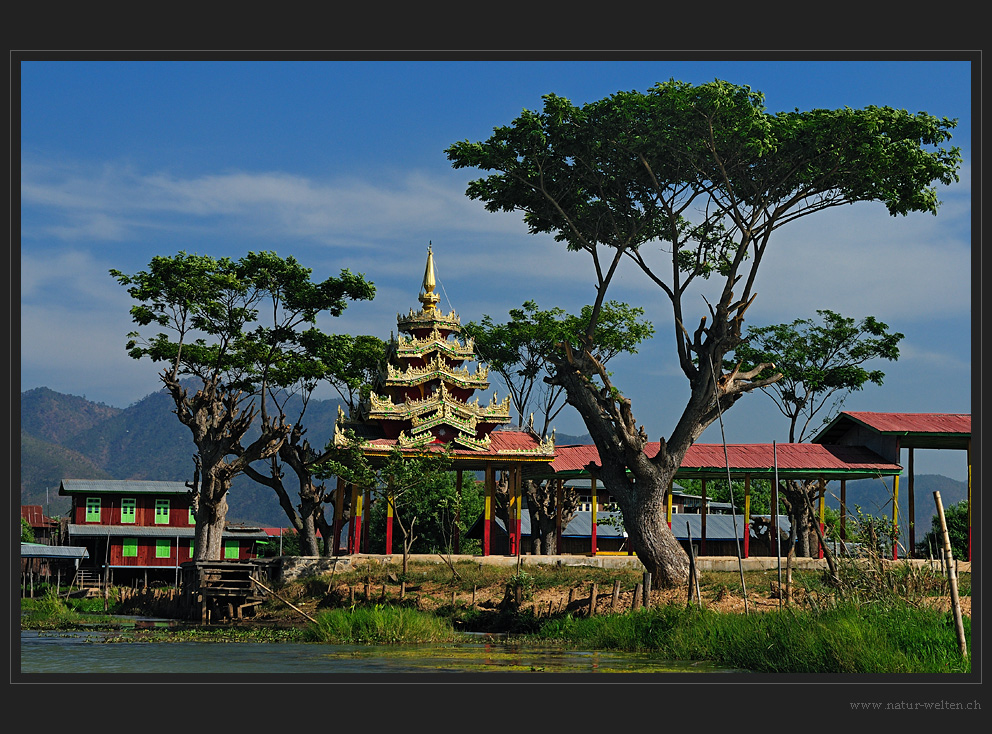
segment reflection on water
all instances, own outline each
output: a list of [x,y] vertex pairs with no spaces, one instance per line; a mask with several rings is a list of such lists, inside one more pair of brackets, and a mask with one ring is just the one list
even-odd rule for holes
[[568,650],[500,642],[475,642],[445,645],[401,645],[377,646],[288,643],[153,642],[106,642],[110,639],[120,639],[119,633],[92,631],[64,633],[21,631],[21,673],[173,674],[236,674],[443,673],[486,672],[609,673],[691,673],[734,672],[703,663],[684,663],[660,660],[648,653]]

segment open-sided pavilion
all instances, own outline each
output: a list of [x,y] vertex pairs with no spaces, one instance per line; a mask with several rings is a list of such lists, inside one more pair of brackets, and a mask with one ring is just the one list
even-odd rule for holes
[[[941,449],[962,450],[966,452],[967,472],[968,543],[967,560],[971,562],[972,523],[971,414],[864,412],[845,412],[839,414],[812,439],[814,443],[825,445],[859,445],[868,447],[890,462],[900,462],[902,448],[908,450],[908,497],[909,533],[907,551],[912,557],[915,547],[914,449]],[[893,482],[893,524],[898,521],[899,476],[895,475]]]
[[[694,444],[688,451],[674,479],[700,479],[702,488],[700,555],[706,555],[706,482],[717,480],[744,480],[744,519],[750,518],[750,491],[752,479],[780,479],[817,480],[824,484],[829,480],[840,480],[842,501],[842,524],[846,521],[843,508],[847,480],[892,476],[897,478],[903,469],[899,464],[888,460],[866,446],[798,443],[784,444]],[[561,492],[567,479],[574,478],[590,478],[593,495],[592,505],[595,513],[596,495],[595,469],[600,465],[598,450],[594,445],[567,445],[555,447],[555,459],[545,466],[536,465],[525,467],[525,478],[548,479],[556,482],[556,491]],[[657,454],[661,443],[653,442],[646,445],[645,454],[651,457]],[[671,493],[669,491],[666,518],[671,528],[672,522]],[[744,532],[742,555],[748,557],[749,533]],[[593,516],[592,554],[596,553],[595,520]],[[822,526],[825,504],[821,492],[819,512]]]

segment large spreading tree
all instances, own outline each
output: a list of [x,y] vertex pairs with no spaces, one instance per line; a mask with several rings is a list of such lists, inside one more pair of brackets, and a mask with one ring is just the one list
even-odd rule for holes
[[[673,80],[655,85],[645,93],[630,91],[578,106],[557,95],[545,95],[543,111],[528,110],[484,141],[455,143],[445,150],[453,166],[491,172],[469,184],[466,195],[483,202],[488,211],[522,212],[531,234],[551,234],[571,251],[585,252],[592,260],[595,294],[590,321],[578,349],[566,343],[555,356],[552,383],[563,386],[569,403],[579,411],[598,450],[601,465],[593,471],[619,505],[635,552],[660,586],[682,584],[688,577],[688,558],[664,520],[664,496],[689,447],[710,424],[748,392],[774,383],[781,375],[760,376],[769,365],[723,371],[724,358],[740,344],[745,311],[756,296],[755,279],[773,234],[783,225],[825,210],[859,202],[882,202],[891,215],[938,211],[936,185],[958,181],[959,149],[944,147],[955,121],[881,106],[768,113],[759,92],[720,80],[698,85]],[[690,396],[672,431],[654,455],[644,453],[649,435],[637,424],[631,403],[593,354],[593,335],[618,270],[625,261],[633,264],[668,297],[678,362],[690,386]],[[711,304],[688,288],[709,277],[718,278],[718,291]],[[693,311],[704,301],[707,308],[701,315]]]
[[[159,377],[175,403],[178,419],[190,429],[196,450],[191,488],[195,521],[195,560],[219,560],[227,510],[226,498],[233,479],[254,462],[276,456],[293,429],[272,396],[313,369],[313,358],[304,342],[317,331],[316,321],[319,314],[341,315],[349,300],[373,298],[375,287],[361,276],[342,269],[340,276],[313,283],[310,270],[301,266],[295,259],[270,252],[250,253],[237,260],[180,252],[174,256],[153,257],[147,270],[130,275],[115,269],[110,272],[137,303],[131,310],[133,322],[158,333],[131,332],[126,349],[134,359],[148,358],[166,365]],[[246,441],[253,425],[259,426],[257,439]]]

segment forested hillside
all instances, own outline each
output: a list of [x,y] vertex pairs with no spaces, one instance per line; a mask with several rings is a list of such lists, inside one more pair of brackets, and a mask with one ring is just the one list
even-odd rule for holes
[[[173,401],[164,390],[156,391],[125,409],[115,408],[41,387],[21,394],[21,504],[48,505],[50,515],[57,516],[69,510],[69,500],[56,494],[62,478],[96,479],[100,478],[184,481],[192,479],[194,447],[188,429],[175,417]],[[233,522],[248,522],[268,526],[287,526],[287,520],[272,491],[242,476],[235,480],[228,499],[230,507],[228,518]],[[944,508],[966,499],[967,484],[939,475],[916,475],[914,482],[917,540],[929,529],[935,512],[932,491],[940,491]],[[852,514],[858,506],[866,514],[891,517],[892,480],[861,480],[847,482],[847,505]],[[337,400],[312,401],[307,409],[308,438],[312,446],[323,447],[332,435],[339,404]],[[908,515],[908,478],[900,480],[899,514],[904,526]],[[590,436],[555,435],[558,445],[591,443]],[[839,482],[828,484],[828,507],[839,508]]]
[[[63,514],[69,509],[69,500],[56,494],[62,478],[99,479],[142,479],[162,481],[186,481],[192,479],[194,447],[189,431],[174,415],[174,403],[164,390],[154,392],[125,409],[114,408],[43,388],[22,392],[21,410],[21,503],[46,506],[53,517]],[[248,522],[268,526],[285,526],[288,522],[272,491],[240,476],[230,491],[228,519],[234,522]],[[322,447],[332,435],[339,400],[312,401],[308,408],[308,438],[314,447]]]

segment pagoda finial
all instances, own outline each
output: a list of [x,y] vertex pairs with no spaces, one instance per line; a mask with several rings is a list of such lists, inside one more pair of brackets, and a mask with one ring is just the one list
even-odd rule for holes
[[423,305],[424,312],[432,312],[440,298],[434,291],[436,284],[432,251],[432,246],[429,241],[428,255],[424,278],[422,287],[423,291],[419,299]]

